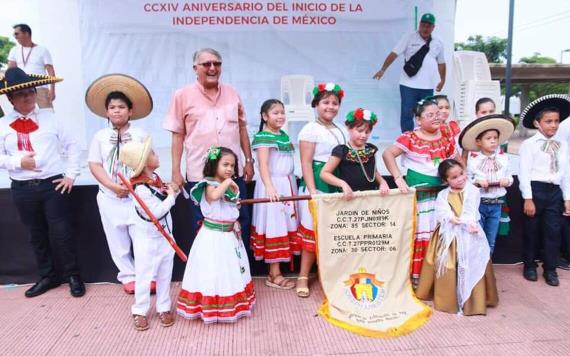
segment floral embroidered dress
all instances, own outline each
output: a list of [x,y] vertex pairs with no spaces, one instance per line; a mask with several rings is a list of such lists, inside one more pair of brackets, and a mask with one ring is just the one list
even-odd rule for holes
[[[294,201],[288,202],[279,202],[263,204],[254,204],[253,211],[251,233],[251,246],[256,260],[263,260],[267,263],[282,262],[291,262],[291,254],[300,254],[300,249],[297,237],[298,226],[297,205]],[[252,149],[257,152],[258,148],[265,147],[269,148],[269,157],[268,166],[271,182],[278,195],[283,196],[297,195],[297,185],[294,173],[294,149],[289,137],[283,130],[278,135],[267,131],[260,131],[253,138]],[[261,178],[256,181],[254,193],[254,198],[266,198],[266,188]]]
[[353,191],[359,191],[374,190],[378,189],[378,184],[375,179],[376,165],[375,155],[378,149],[374,144],[366,143],[365,147],[361,149],[356,149],[352,148],[347,145],[339,145],[334,148],[331,155],[340,158],[341,161],[338,167],[338,177],[347,183]]
[[256,299],[246,252],[242,241],[236,228],[239,211],[236,205],[237,198],[240,194],[228,190],[223,198],[209,203],[205,197],[205,190],[207,185],[217,186],[221,184],[211,178],[206,178],[194,186],[191,191],[191,197],[195,204],[199,204],[204,217],[203,223],[197,235],[190,251],[177,303],[177,313],[181,316],[188,319],[201,318],[205,323],[226,322],[234,322],[241,317],[250,316]]
[[395,145],[404,151],[401,160],[402,166],[407,168],[406,181],[410,187],[435,188],[434,192],[417,192],[416,225],[412,265],[412,285],[416,287],[418,281],[427,246],[434,231],[436,223],[433,215],[435,202],[437,195],[437,187],[441,186],[442,182],[437,173],[439,163],[448,158],[453,158],[457,157],[456,142],[456,137],[459,133],[459,126],[446,126],[441,129],[442,134],[440,138],[435,140],[425,140],[417,135],[418,129],[402,133],[396,140]]

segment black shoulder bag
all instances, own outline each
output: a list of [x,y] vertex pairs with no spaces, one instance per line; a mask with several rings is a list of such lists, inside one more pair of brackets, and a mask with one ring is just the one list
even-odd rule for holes
[[425,57],[429,51],[429,45],[432,39],[430,35],[427,41],[415,54],[411,56],[409,60],[405,62],[405,64],[403,68],[406,73],[410,78],[416,75],[420,69],[423,63]]

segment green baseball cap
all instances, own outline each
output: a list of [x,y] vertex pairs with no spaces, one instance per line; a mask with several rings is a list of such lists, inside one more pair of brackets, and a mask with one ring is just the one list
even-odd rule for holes
[[433,14],[429,13],[426,13],[422,15],[420,22],[431,23],[429,24],[435,25],[435,17]]

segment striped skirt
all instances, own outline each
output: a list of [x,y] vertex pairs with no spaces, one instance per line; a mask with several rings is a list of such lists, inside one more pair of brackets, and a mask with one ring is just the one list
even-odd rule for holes
[[425,256],[429,242],[436,226],[434,211],[436,198],[439,191],[438,187],[442,186],[442,182],[439,177],[435,177],[422,174],[412,170],[408,170],[406,177],[406,181],[409,187],[426,188],[434,188],[433,191],[416,193],[417,204],[416,209],[416,224],[414,238],[414,244],[411,271],[412,284],[414,288],[417,286],[422,268],[423,260]]
[[177,313],[184,318],[191,319],[201,318],[205,323],[228,322],[234,322],[241,317],[250,316],[256,299],[247,256],[242,240],[238,238],[233,230],[233,222],[211,220],[206,218],[196,237],[189,254],[180,293],[177,302]]

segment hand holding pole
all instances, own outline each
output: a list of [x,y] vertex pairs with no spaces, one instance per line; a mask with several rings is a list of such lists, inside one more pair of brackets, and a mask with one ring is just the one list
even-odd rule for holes
[[176,243],[173,237],[168,234],[157,219],[152,213],[146,204],[142,200],[135,192],[132,186],[122,173],[118,173],[118,176],[129,191],[155,226],[175,251],[177,255],[183,262],[187,262],[187,256],[180,248]]

